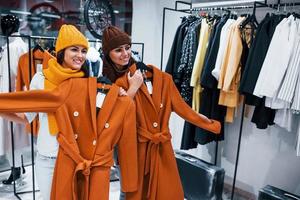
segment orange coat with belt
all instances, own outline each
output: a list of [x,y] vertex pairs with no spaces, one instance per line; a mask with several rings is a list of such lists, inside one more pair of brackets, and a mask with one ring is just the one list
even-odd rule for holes
[[137,190],[137,157],[135,105],[129,97],[118,97],[119,87],[113,85],[106,96],[102,107],[96,117],[96,102],[97,84],[95,78],[72,78],[59,85],[55,90],[51,91],[37,90],[25,92],[19,92],[7,94],[0,94],[0,112],[48,112],[55,113],[55,115],[59,130],[57,137],[59,144],[59,149],[53,179],[51,198],[53,200],[109,200],[110,167],[113,165],[113,150],[115,145],[118,145],[118,151],[120,167],[122,178],[122,190],[126,192],[131,192]]
[[[172,111],[176,112],[181,117],[197,126],[215,133],[219,133],[221,127],[219,121],[213,121],[213,123],[208,123],[203,120],[198,113],[194,111],[184,102],[174,84],[170,75],[161,71],[155,67],[149,65],[153,70],[152,82],[153,86],[153,93],[150,95],[144,83],[136,94],[134,99],[136,104],[137,116],[138,150],[138,169],[139,173],[138,188],[137,192],[127,193],[126,200],[142,200],[146,199],[153,200],[184,200],[184,195],[171,142],[171,135],[168,127],[170,116]],[[129,87],[126,74],[117,80],[116,84],[126,89]],[[132,74],[136,69],[136,65],[129,67]]]

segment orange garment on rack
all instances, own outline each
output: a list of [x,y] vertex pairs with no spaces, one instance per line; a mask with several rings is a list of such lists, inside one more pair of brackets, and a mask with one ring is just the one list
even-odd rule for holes
[[[136,104],[137,114],[138,153],[138,173],[139,171],[138,189],[136,192],[126,193],[126,200],[184,200],[184,195],[171,142],[171,134],[168,127],[170,116],[172,111],[176,112],[181,117],[197,126],[215,133],[219,133],[221,128],[220,124],[217,120],[212,123],[205,122],[199,115],[187,105],[181,97],[170,75],[153,66],[148,66],[153,69],[152,83],[153,87],[153,92],[151,96],[145,84],[143,84],[136,94],[134,99]],[[127,77],[127,73],[116,81],[116,84],[126,89],[129,87]],[[133,75],[136,69],[135,64],[130,67],[130,71]]]
[[[19,58],[17,71],[16,82],[16,91],[24,91],[29,90],[30,84],[31,79],[36,72],[37,67],[37,63],[34,61],[37,60],[42,63],[42,69],[44,69],[48,68],[48,62],[53,56],[47,51],[42,52],[41,50],[36,50],[35,52],[31,51],[31,55],[32,55],[30,68],[29,69],[29,54],[28,52],[24,54]],[[39,123],[38,118],[37,116],[34,121],[32,123],[33,130],[31,130],[31,125],[29,124],[26,125],[26,132],[31,133],[35,135],[37,135],[39,127]],[[31,67],[31,76],[29,76],[30,72]]]
[[[58,124],[59,132],[56,137],[59,143],[59,149],[54,172],[51,195],[51,200],[109,200],[110,169],[113,164],[113,149],[117,145],[122,182],[122,191],[127,192],[134,192],[137,188],[137,168],[136,113],[135,106],[132,100],[128,97],[118,97],[119,88],[115,85],[111,86],[105,98],[102,107],[96,116],[96,105],[97,85],[96,78],[73,78],[65,81],[52,91],[38,90],[5,94],[0,94],[0,112],[49,112],[54,113]],[[97,88],[102,88],[101,84]]]

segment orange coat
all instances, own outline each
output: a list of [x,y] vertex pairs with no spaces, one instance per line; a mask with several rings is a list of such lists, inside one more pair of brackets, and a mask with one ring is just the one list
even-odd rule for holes
[[110,90],[105,99],[102,107],[96,118],[96,91],[97,85],[95,78],[72,78],[62,83],[54,91],[37,90],[5,94],[0,94],[0,112],[55,112],[56,119],[60,131],[57,136],[59,144],[59,149],[53,179],[51,198],[53,200],[109,200],[110,168],[113,164],[113,150],[115,145],[118,145],[118,152],[122,178],[122,190],[126,192],[131,192],[137,190],[137,156],[135,106],[132,100],[128,97],[118,97],[119,87],[113,85]]
[[[203,119],[184,102],[174,84],[170,75],[161,71],[155,67],[149,65],[153,70],[153,93],[151,97],[144,83],[136,94],[135,99],[137,114],[138,152],[138,167],[139,175],[138,188],[137,192],[129,193],[126,194],[126,200],[142,200],[146,199],[155,200],[184,200],[184,195],[171,142],[171,136],[168,125],[171,112],[174,111],[180,116],[186,120],[200,127],[215,133],[219,133],[221,127],[219,122],[209,123],[204,122]],[[117,80],[116,84],[126,89],[129,87],[126,74]],[[136,69],[136,65],[129,67],[132,74]]]

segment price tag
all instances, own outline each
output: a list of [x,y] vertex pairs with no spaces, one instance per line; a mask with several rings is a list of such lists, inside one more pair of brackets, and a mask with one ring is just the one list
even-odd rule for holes
[[99,92],[98,91],[96,98],[96,107],[101,108],[103,104],[104,100],[106,96],[106,94]]
[[149,94],[152,94],[153,91],[153,87],[151,81],[146,81],[145,83],[147,87]]

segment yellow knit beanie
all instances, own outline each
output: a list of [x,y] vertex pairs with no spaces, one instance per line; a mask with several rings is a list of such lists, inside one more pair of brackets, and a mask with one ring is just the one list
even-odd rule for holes
[[56,53],[65,48],[70,46],[77,45],[83,46],[86,48],[90,47],[86,38],[76,27],[72,25],[68,25],[64,24],[65,25],[62,25],[59,31],[55,47]]

